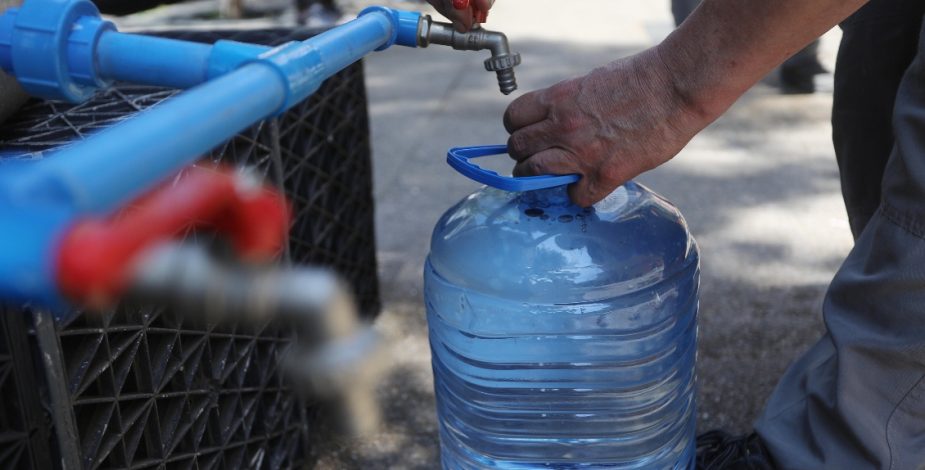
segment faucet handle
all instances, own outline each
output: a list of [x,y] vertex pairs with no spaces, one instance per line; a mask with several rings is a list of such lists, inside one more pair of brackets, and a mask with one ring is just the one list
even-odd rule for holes
[[[473,16],[475,23],[483,23],[487,21],[488,11],[479,9],[473,6]],[[460,10],[465,10],[470,8],[471,2],[470,0],[453,0],[453,4],[455,9]]]

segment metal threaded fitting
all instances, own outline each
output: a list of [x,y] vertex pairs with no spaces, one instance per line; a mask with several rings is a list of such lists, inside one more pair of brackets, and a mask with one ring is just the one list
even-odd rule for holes
[[493,56],[487,59],[486,59],[484,63],[486,70],[491,71],[498,71],[506,69],[511,69],[521,64],[521,57],[519,53],[505,54],[507,55]]
[[496,72],[497,74],[500,90],[504,95],[508,95],[517,90],[518,86],[516,80],[515,74],[513,69],[504,69]]
[[505,55],[496,56],[486,59],[484,63],[486,70],[496,72],[500,89],[504,95],[508,95],[517,90],[518,88],[514,71],[514,67],[520,65],[521,61],[521,57],[519,53],[513,53]]

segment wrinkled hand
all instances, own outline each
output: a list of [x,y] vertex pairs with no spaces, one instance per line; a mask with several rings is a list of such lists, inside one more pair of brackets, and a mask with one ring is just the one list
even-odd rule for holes
[[471,0],[469,9],[463,10],[456,10],[453,5],[453,0],[426,0],[433,6],[443,15],[451,21],[459,32],[467,32],[473,27],[473,7],[487,12],[492,6],[495,0]]
[[562,82],[549,88],[529,93],[512,102],[504,116],[505,127],[511,134],[508,144],[511,157],[517,161],[514,176],[530,176],[544,174],[580,174],[583,178],[568,189],[573,202],[585,208],[601,200],[626,181],[671,159],[710,121],[691,109],[671,78],[671,73],[655,48],[634,56],[619,60],[581,77]]

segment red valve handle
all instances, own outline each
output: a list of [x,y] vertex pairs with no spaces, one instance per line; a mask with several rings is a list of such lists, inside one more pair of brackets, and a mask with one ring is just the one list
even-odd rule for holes
[[59,248],[57,263],[57,276],[60,289],[69,298],[86,306],[101,307],[110,305],[127,287],[133,266],[143,252],[164,241],[177,238],[195,228],[209,227],[228,236],[237,252],[243,259],[251,261],[269,261],[280,253],[286,241],[290,215],[285,197],[270,188],[245,182],[242,175],[231,170],[191,167],[170,183],[157,188],[109,219],[87,219],[78,222],[66,233]]
[[[473,16],[474,22],[480,24],[486,22],[488,15],[488,11],[478,9],[473,6]],[[453,0],[453,5],[455,9],[460,10],[467,10],[470,6],[470,0]]]

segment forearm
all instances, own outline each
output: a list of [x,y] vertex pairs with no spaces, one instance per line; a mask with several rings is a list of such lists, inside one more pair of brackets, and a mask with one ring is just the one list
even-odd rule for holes
[[658,54],[668,70],[675,92],[689,109],[707,122],[716,119],[746,91],[775,67],[865,4],[866,0],[705,0],[701,6],[674,32],[657,47]]
[[505,124],[511,136],[508,142],[508,153],[517,163],[513,173],[519,177],[546,174],[580,174],[582,178],[568,189],[573,202],[586,207],[599,201],[624,182],[667,161],[681,151],[691,138],[718,117],[754,84],[776,66],[862,6],[867,0],[706,0],[683,25],[656,47],[616,61],[582,76],[521,96],[510,105],[505,115]]

